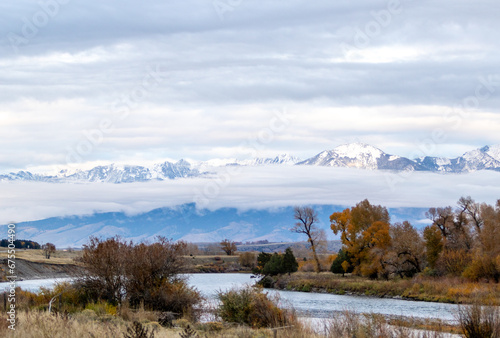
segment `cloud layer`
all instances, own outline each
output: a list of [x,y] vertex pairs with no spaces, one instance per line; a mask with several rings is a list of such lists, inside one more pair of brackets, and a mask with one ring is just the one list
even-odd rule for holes
[[351,206],[368,197],[371,203],[380,204],[390,208],[407,207],[433,207],[455,205],[460,197],[469,195],[479,202],[495,203],[499,197],[500,185],[497,172],[485,171],[463,174],[441,174],[422,172],[413,172],[406,175],[379,171],[360,170],[345,168],[333,168],[293,166],[289,167],[244,167],[237,169],[220,168],[218,173],[210,179],[202,178],[179,179],[159,182],[120,184],[56,184],[25,182],[1,182],[0,186],[2,193],[0,197],[0,224],[41,219],[55,216],[76,215],[89,215],[96,212],[124,211],[130,214],[137,214],[161,207],[174,207],[187,203],[197,203],[197,207],[214,210],[224,207],[234,207],[241,210],[256,209],[266,209],[307,204]]
[[[0,5],[3,14],[0,62],[0,167],[2,171],[37,166],[62,165],[69,161],[136,161],[186,157],[202,160],[214,157],[245,156],[256,149],[247,144],[266,132],[277,111],[287,110],[292,121],[257,149],[259,153],[272,154],[288,152],[304,158],[346,142],[361,141],[380,147],[384,151],[408,156],[423,147],[426,155],[455,157],[468,150],[488,144],[500,143],[499,93],[500,89],[498,32],[500,24],[496,16],[497,2],[443,1],[314,1],[205,1],[195,0],[160,2],[51,0],[40,1],[9,0]],[[76,151],[81,155],[77,160],[69,155]],[[436,139],[436,130],[445,136]]]

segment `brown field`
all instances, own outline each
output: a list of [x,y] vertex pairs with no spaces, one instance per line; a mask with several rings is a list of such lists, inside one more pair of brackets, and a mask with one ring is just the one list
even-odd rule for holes
[[[52,254],[50,260],[44,257],[43,250],[29,249],[16,249],[15,254],[16,258],[24,259],[25,260],[39,263],[62,264],[75,264],[77,263],[73,260],[81,255],[81,251],[73,251],[71,252],[62,250],[58,250]],[[0,251],[0,259],[4,259],[8,257],[7,251],[3,247]]]

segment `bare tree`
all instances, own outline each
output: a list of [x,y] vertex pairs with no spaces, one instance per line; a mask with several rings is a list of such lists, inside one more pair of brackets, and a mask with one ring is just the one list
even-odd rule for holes
[[237,250],[237,248],[235,242],[233,242],[227,239],[224,239],[224,240],[220,242],[220,248],[229,256],[233,255]]
[[315,269],[318,274],[321,269],[320,262],[317,253],[317,247],[320,240],[322,236],[322,232],[317,228],[316,223],[318,223],[318,217],[316,211],[309,207],[294,207],[294,217],[297,221],[295,225],[291,230],[292,232],[304,234],[307,236],[307,240],[310,246],[313,256],[315,263]]
[[42,249],[44,254],[47,259],[50,259],[51,255],[56,252],[56,248],[54,244],[50,243],[45,243],[47,244],[42,245]]

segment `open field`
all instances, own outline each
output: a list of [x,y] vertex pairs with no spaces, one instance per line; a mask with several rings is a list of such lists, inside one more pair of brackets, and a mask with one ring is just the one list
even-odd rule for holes
[[[40,263],[61,264],[76,264],[74,259],[80,257],[82,251],[68,251],[58,250],[51,255],[50,259],[46,259],[42,249],[16,249],[15,254],[16,258],[23,259],[28,261]],[[0,259],[7,258],[8,254],[6,248],[1,248],[0,253]]]

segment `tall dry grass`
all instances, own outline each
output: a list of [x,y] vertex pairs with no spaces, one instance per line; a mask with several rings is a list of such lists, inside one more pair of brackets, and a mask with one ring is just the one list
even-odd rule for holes
[[434,331],[418,330],[402,325],[398,326],[394,325],[381,315],[375,314],[357,314],[351,311],[345,311],[333,314],[332,318],[323,322],[323,331],[324,337],[331,338],[350,338],[354,337],[359,338],[440,338],[445,337],[443,333]]
[[467,338],[495,338],[500,337],[500,311],[498,307],[486,305],[481,305],[481,302],[477,301],[475,303],[470,305],[460,306],[458,311],[457,318],[463,335]]

